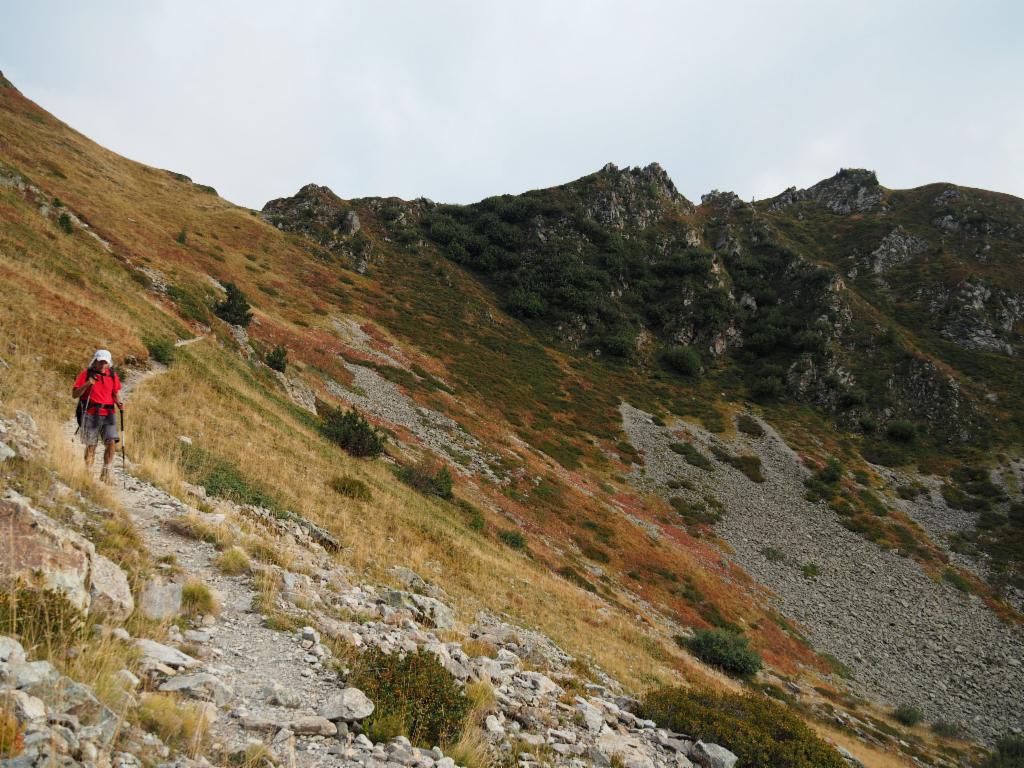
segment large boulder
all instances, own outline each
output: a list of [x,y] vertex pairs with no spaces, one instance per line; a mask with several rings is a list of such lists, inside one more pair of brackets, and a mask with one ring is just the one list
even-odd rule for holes
[[141,653],[141,663],[143,667],[155,667],[164,666],[176,669],[191,669],[199,666],[200,662],[192,657],[176,649],[147,638],[136,639],[136,645]]
[[161,577],[154,577],[147,582],[140,596],[139,603],[140,612],[147,618],[154,621],[163,621],[175,618],[181,610],[182,596],[182,585],[178,583],[168,582]]
[[74,606],[84,612],[90,606],[89,578],[91,557],[94,553],[94,546],[81,536],[65,528],[19,499],[0,501],[0,526],[3,530],[5,542],[0,549],[0,578],[6,581],[20,581],[60,593]]
[[361,720],[371,715],[375,708],[373,703],[360,689],[350,687],[344,689],[319,707],[319,715],[331,721],[344,721],[349,722]]
[[90,541],[30,506],[24,497],[10,495],[0,502],[0,522],[6,541],[0,549],[0,579],[9,582],[22,582],[61,594],[75,607],[83,611],[99,610],[115,620],[123,620],[131,614],[134,604],[127,578],[119,566],[97,552]]
[[702,768],[733,768],[739,758],[727,749],[717,744],[698,741],[691,750],[689,756],[692,761]]
[[90,576],[90,593],[92,610],[102,612],[115,621],[122,621],[128,618],[134,610],[134,601],[128,580],[123,570],[117,565],[102,555],[96,554],[92,557]]

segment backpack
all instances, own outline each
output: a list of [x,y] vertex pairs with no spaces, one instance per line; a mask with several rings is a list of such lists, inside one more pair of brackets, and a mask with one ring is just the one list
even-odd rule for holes
[[[76,401],[75,418],[77,426],[74,434],[77,435],[83,426],[86,409],[86,403],[84,399],[80,398]],[[116,372],[114,368],[110,367],[107,375],[114,375]]]

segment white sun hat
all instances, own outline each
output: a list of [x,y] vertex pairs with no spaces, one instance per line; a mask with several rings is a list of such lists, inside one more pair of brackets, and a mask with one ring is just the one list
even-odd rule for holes
[[112,364],[112,357],[111,352],[105,349],[98,349],[95,353],[92,362],[101,361],[107,362],[108,364]]

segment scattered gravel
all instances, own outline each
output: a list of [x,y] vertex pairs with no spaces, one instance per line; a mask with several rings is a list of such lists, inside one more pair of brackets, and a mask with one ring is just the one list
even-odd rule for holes
[[[708,447],[722,440],[685,422],[674,428],[656,426],[649,415],[624,403],[621,408],[625,431],[646,462],[633,476],[637,485],[668,497],[687,493],[666,487],[672,479],[685,479],[721,500],[726,510],[715,531],[733,548],[733,559],[776,593],[780,612],[802,624],[815,648],[832,654],[855,671],[855,686],[893,705],[907,703],[920,707],[929,721],[955,721],[989,742],[1024,723],[1024,631],[1001,622],[976,596],[960,593],[952,585],[934,581],[912,560],[876,546],[841,526],[835,514],[820,502],[807,502],[803,482],[809,473],[780,436],[765,423],[765,436],[754,439],[741,434],[728,447],[734,452],[759,454],[767,482],[754,484],[739,471],[714,459]],[[673,431],[686,433],[715,466],[711,472],[695,468],[668,447],[680,439]],[[770,559],[761,553],[769,547],[784,554],[785,560]],[[815,578],[806,577],[801,567],[813,564],[821,571]]]

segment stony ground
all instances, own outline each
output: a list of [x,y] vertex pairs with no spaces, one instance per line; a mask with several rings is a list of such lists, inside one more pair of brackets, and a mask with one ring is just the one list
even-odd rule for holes
[[[637,702],[621,695],[621,686],[599,673],[591,680],[579,679],[570,656],[543,635],[484,613],[460,623],[441,590],[406,568],[395,568],[395,581],[404,587],[362,584],[298,522],[278,519],[262,510],[205,497],[202,489],[190,487],[188,504],[137,477],[131,464],[116,463],[112,487],[159,568],[135,594],[134,610],[153,621],[173,622],[165,637],[131,636],[121,625],[99,626],[98,635],[135,646],[141,657],[137,675],[125,669],[117,674],[130,697],[147,690],[173,693],[195,703],[208,725],[208,747],[170,749],[156,735],[126,723],[83,686],[59,674],[48,661],[33,661],[14,638],[0,637],[0,696],[11,703],[25,730],[25,750],[3,768],[71,767],[138,768],[145,763],[185,768],[233,759],[246,766],[246,751],[261,745],[277,763],[294,768],[399,768],[454,768],[455,762],[438,748],[416,748],[402,737],[376,745],[360,730],[374,706],[360,690],[346,686],[343,662],[330,649],[377,647],[389,653],[430,652],[459,683],[486,682],[495,697],[485,714],[481,735],[492,760],[522,768],[537,766],[656,768],[731,768],[737,758],[722,747],[663,729],[631,713]],[[219,553],[197,526],[240,540],[255,533],[279,550],[278,565],[255,565],[251,574],[225,576],[215,563]],[[46,523],[61,551],[92,546],[79,535],[31,506],[33,501],[8,490],[3,502],[18,514]],[[16,423],[0,421],[1,460],[40,449],[30,418],[20,414]],[[220,609],[183,620],[182,585],[198,581],[213,590]],[[99,595],[95,572],[68,568],[61,578],[79,594]],[[120,582],[127,616],[133,602],[122,573],[103,587],[114,595]],[[279,590],[269,601],[257,601],[257,578]],[[462,647],[471,639],[483,654],[471,657]],[[299,628],[282,630],[281,615]],[[136,386],[159,367],[129,382]],[[81,495],[71,506],[89,504]],[[65,485],[63,498],[76,498]]]
[[[881,548],[842,527],[834,513],[822,503],[805,501],[803,481],[809,474],[795,454],[767,424],[765,437],[749,438],[740,434],[730,448],[734,453],[757,453],[762,460],[767,481],[759,484],[713,458],[708,446],[720,439],[691,425],[657,426],[648,414],[624,404],[621,409],[624,427],[634,446],[644,455],[644,466],[633,474],[636,482],[667,497],[693,494],[668,488],[669,481],[683,479],[720,500],[727,510],[714,528],[733,550],[732,557],[757,580],[775,592],[781,612],[800,623],[816,649],[830,653],[854,670],[856,687],[895,706],[904,703],[920,707],[928,720],[958,722],[988,741],[1024,725],[1024,632],[1001,622],[976,596],[963,594],[949,584],[932,580],[914,561]],[[668,447],[681,429],[715,465],[711,472],[690,465]],[[815,565],[820,573],[812,577],[805,575],[803,566]]]

